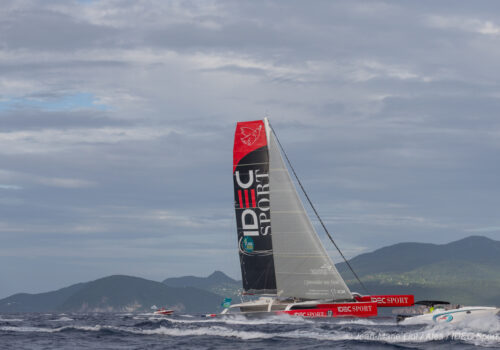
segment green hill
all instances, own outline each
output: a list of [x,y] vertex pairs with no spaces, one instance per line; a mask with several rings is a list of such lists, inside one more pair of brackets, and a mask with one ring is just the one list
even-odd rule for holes
[[212,293],[199,289],[191,287],[181,287],[179,288],[169,287],[161,283],[135,277],[125,276],[110,276],[85,284],[85,286],[71,296],[60,306],[60,310],[81,312],[84,311],[131,311],[150,311],[151,305],[164,306],[182,312],[194,313],[197,312],[213,312],[221,301],[220,297]]
[[[500,299],[500,242],[485,237],[473,236],[461,240],[441,245],[417,243],[402,243],[382,248],[373,252],[357,256],[349,261],[351,265],[367,287],[370,293],[407,293],[414,294],[417,299],[443,299],[456,303],[472,305],[486,304],[499,305]],[[336,266],[345,279],[352,290],[363,292],[344,262]]]
[[164,284],[173,287],[193,287],[205,290],[218,295],[219,295],[223,298],[229,297],[236,301],[238,297],[238,293],[242,288],[242,282],[234,280],[222,272],[220,271],[216,271],[207,277],[186,276],[182,277],[168,278],[163,281]]
[[35,294],[21,293],[15,294],[9,297],[0,300],[0,312],[48,312],[57,310],[61,303],[61,300],[65,300],[85,286],[85,283],[81,283],[50,292]]
[[156,305],[171,308],[179,312],[195,313],[216,312],[221,301],[221,297],[213,293],[201,289],[190,287],[170,287],[161,283],[135,277],[115,275],[103,278],[90,282],[82,283],[48,293],[34,294],[17,294],[0,301],[0,312],[118,312],[151,311],[151,306]]

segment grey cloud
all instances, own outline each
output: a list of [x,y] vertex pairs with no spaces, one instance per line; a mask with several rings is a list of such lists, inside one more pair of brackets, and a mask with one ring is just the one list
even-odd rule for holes
[[[232,208],[231,155],[235,121],[257,119],[267,114],[310,195],[340,245],[353,254],[406,240],[442,243],[481,231],[498,240],[498,154],[500,127],[498,120],[498,37],[455,26],[438,26],[430,20],[435,17],[500,24],[496,3],[441,2],[319,1],[313,6],[300,1],[259,3],[252,1],[179,2],[149,1],[102,1],[82,4],[64,1],[8,2],[1,15],[0,92],[2,101],[18,98],[20,108],[0,110],[0,221],[0,266],[16,266],[15,270],[0,268],[0,296],[20,291],[47,290],[113,273],[128,273],[160,280],[172,274],[205,275],[220,267],[237,278],[239,271]],[[24,98],[35,97],[48,101],[76,92],[88,93],[109,109],[69,109],[55,112],[21,104]],[[67,254],[78,247],[78,257]]]
[[30,108],[23,108],[22,102],[19,102],[20,109],[15,109],[2,113],[1,122],[2,132],[9,131],[52,129],[96,128],[100,128],[108,126],[130,126],[132,122],[108,117],[105,112],[84,111],[42,111],[38,109]]
[[22,76],[29,77],[34,75],[32,74],[41,74],[64,70],[70,67],[74,68],[77,67],[90,70],[97,69],[113,69],[122,66],[127,66],[126,63],[111,58],[107,60],[96,60],[88,61],[81,59],[73,59],[69,58],[60,62],[45,61],[29,62],[22,64],[16,61],[0,63],[0,73],[4,76],[15,76],[17,77]]
[[[14,11],[5,12],[0,31],[0,41],[4,49],[32,49],[45,51],[48,50],[78,50],[83,48],[105,46],[114,43],[119,37],[113,28],[94,25],[82,22],[63,14],[48,10],[42,6],[35,9],[18,9]],[[77,7],[73,10],[77,11]]]

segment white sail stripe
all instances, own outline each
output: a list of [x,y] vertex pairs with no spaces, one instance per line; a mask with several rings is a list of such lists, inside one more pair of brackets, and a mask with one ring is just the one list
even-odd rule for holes
[[268,162],[251,163],[241,163],[241,161],[238,165],[241,167],[242,166],[252,166],[257,165],[268,164]]
[[294,235],[307,233],[307,231],[285,231],[287,232],[281,231],[283,232],[277,231],[272,231],[272,233],[279,234],[281,234]]
[[312,255],[294,254],[276,254],[276,252],[273,252],[273,256],[278,256],[284,258],[288,258],[307,259],[313,258],[316,259],[323,259],[323,255]]
[[[308,276],[312,274],[305,272],[286,271],[275,271],[276,275],[285,275],[304,276]],[[334,277],[337,275],[331,274],[322,274],[318,276],[321,276],[322,278],[329,277]],[[341,284],[341,282],[338,283]]]

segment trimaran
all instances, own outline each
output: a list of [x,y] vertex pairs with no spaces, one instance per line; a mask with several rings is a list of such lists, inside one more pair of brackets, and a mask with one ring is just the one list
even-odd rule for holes
[[309,218],[293,183],[280,151],[279,143],[266,117],[264,120],[241,122],[237,123],[233,151],[233,174],[238,243],[244,293],[252,295],[261,295],[258,299],[231,305],[223,313],[238,310],[243,313],[280,313],[311,317],[336,317],[340,316],[361,317],[377,316],[377,308],[383,306],[412,306],[414,299],[412,295],[390,295],[364,296],[351,292],[328,255]]
[[[287,314],[308,317],[372,317],[378,315],[378,307],[406,307],[415,305],[413,295],[363,295],[351,292],[330,258],[317,234],[301,201],[283,158],[279,142],[268,120],[238,122],[236,128],[233,153],[233,175],[238,244],[244,294],[261,296],[257,299],[225,306],[222,315],[238,311],[244,314]],[[442,307],[420,316],[401,316],[399,320],[412,321],[450,322],[474,314],[482,315],[496,313],[499,309],[484,307]],[[329,234],[297,177],[297,181],[327,234],[360,284],[364,286]]]

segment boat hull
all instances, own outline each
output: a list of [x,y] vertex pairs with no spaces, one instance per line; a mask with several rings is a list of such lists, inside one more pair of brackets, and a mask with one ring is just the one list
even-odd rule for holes
[[222,314],[232,314],[228,310],[240,309],[239,314],[254,316],[276,315],[284,315],[282,314],[311,318],[342,317],[373,317],[378,315],[377,303],[373,302],[351,302],[329,303],[317,303],[311,302],[307,303],[290,303],[290,304],[275,302],[268,298],[263,298],[257,301],[254,301],[241,304],[232,305],[230,309],[226,309]]
[[171,315],[175,312],[172,310],[159,310],[154,312],[155,315]]
[[318,304],[315,308],[294,310],[277,311],[278,314],[287,314],[297,316],[314,318],[335,317],[372,317],[377,316],[378,311],[377,308],[377,304],[372,302],[361,302],[357,303],[346,303],[324,304]]
[[493,307],[463,307],[459,308],[447,310],[438,309],[431,313],[415,316],[406,317],[397,323],[401,325],[427,324],[446,323],[456,323],[471,319],[474,319],[484,317],[490,317],[496,315],[500,312],[500,309]]

